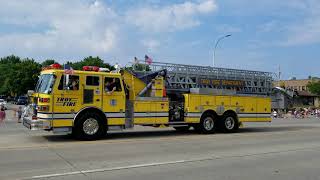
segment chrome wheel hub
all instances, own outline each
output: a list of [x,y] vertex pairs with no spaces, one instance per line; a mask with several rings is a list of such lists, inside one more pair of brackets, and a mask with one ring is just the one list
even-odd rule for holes
[[86,133],[88,135],[92,135],[96,134],[99,128],[99,124],[97,120],[93,118],[90,118],[86,120],[85,121],[83,124],[83,129],[84,133]]
[[204,127],[207,131],[211,131],[214,127],[214,120],[210,117],[206,117],[203,122],[204,126]]
[[230,130],[232,130],[233,129],[235,125],[235,121],[233,117],[227,117],[225,121],[225,127]]

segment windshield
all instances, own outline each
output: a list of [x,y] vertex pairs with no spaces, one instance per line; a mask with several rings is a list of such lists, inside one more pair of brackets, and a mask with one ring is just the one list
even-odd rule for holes
[[44,74],[40,76],[35,89],[35,92],[39,93],[43,93],[50,94],[52,90],[53,85],[55,80],[55,76],[52,74]]

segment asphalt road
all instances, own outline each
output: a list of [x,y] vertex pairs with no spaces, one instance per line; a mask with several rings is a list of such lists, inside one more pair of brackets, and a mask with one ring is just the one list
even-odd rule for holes
[[305,179],[320,179],[320,119],[278,119],[270,123],[254,123],[246,124],[238,133],[228,134],[199,135],[191,131],[187,133],[180,133],[170,128],[158,129],[139,127],[132,131],[116,132],[108,135],[105,139],[97,141],[75,141],[70,136],[60,135],[54,135],[50,133],[41,131],[29,131],[16,122],[12,115],[9,115],[6,128],[0,126],[0,179],[128,179],[133,180],[150,179],[154,180],[171,179],[195,180],[214,179],[222,180],[227,179],[261,180],[280,179],[300,180]]

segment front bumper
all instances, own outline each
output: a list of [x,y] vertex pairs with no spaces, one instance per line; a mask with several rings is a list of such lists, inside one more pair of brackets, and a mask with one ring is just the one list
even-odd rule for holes
[[46,128],[48,127],[44,128],[44,122],[41,120],[34,120],[29,117],[23,117],[23,125],[29,129],[31,130],[35,130],[48,129]]
[[23,125],[29,129],[32,130],[40,130],[53,131],[53,133],[58,134],[68,134],[72,133],[72,128],[70,127],[59,127],[53,128],[51,125],[50,121],[44,120],[34,120],[29,117],[23,117]]

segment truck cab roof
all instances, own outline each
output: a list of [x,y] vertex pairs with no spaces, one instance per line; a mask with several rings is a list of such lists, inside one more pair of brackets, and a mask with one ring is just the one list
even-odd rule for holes
[[[88,71],[78,70],[74,70],[74,73],[73,74],[94,75],[99,75],[116,77],[120,77],[121,75],[120,73],[108,72],[102,72]],[[65,73],[65,71],[61,69],[47,69],[49,70],[45,70],[41,71],[41,75],[44,74],[54,74],[58,73],[61,74]]]

